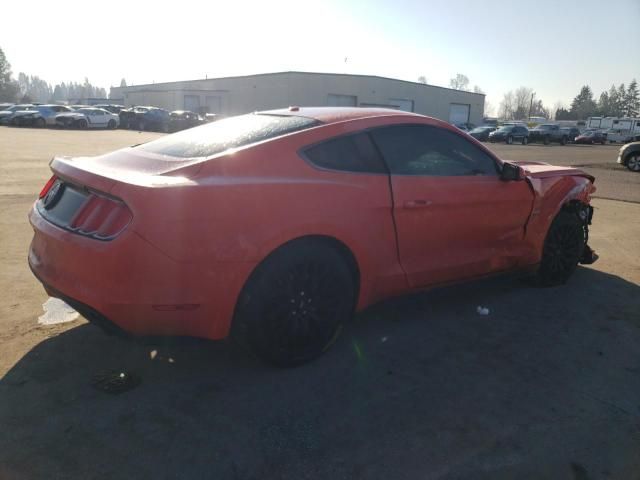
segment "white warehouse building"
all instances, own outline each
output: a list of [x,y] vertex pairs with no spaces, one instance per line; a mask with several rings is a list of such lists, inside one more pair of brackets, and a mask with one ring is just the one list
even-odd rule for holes
[[143,105],[160,107],[169,110],[188,110],[200,113],[211,113],[225,115],[232,115],[291,106],[348,106],[393,108],[428,115],[454,124],[471,123],[478,125],[482,123],[485,95],[424,84],[376,76],[343,74],[296,72],[286,72],[137,85],[122,87],[112,87],[110,97],[123,101],[125,106]]

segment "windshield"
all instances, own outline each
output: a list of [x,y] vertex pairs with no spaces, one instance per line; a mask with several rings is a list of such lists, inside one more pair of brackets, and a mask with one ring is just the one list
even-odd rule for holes
[[498,132],[507,132],[511,131],[514,127],[512,126],[503,126],[498,129]]
[[232,117],[172,135],[135,147],[150,152],[174,157],[187,158],[208,157],[232,148],[236,148],[303,129],[312,127],[317,124],[316,120],[304,117],[267,115],[263,114],[249,114]]

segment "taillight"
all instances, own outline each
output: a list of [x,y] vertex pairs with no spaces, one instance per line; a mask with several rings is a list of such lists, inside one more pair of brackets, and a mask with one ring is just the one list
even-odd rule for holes
[[51,188],[57,179],[57,178],[54,174],[46,183],[42,189],[39,195],[39,199],[40,199],[44,198]]
[[85,203],[72,218],[68,228],[81,234],[91,236],[100,239],[109,239],[114,237],[122,231],[128,225],[132,218],[132,214],[128,207],[121,201],[95,194],[91,194]]

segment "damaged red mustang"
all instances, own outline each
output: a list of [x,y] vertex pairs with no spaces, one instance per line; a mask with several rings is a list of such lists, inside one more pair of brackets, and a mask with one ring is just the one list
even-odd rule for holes
[[577,169],[532,162],[512,162],[499,159],[479,142],[440,120],[394,110],[354,108],[290,108],[232,117],[101,156],[82,158],[55,157],[51,162],[53,175],[34,204],[29,218],[35,232],[27,261],[50,295],[64,299],[91,321],[107,329],[139,335],[183,335],[220,339],[230,336],[264,360],[280,366],[298,365],[317,357],[328,348],[352,314],[384,298],[408,292],[514,270],[533,274],[541,286],[565,283],[580,263],[592,263],[597,258],[586,242],[593,212],[590,202],[594,178]]

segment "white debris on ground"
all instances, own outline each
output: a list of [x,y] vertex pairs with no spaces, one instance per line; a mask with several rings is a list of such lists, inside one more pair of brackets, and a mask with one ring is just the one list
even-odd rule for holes
[[479,315],[485,316],[489,315],[490,312],[488,307],[478,306],[476,310]]
[[43,305],[44,314],[38,318],[38,323],[44,325],[52,325],[70,322],[78,318],[79,313],[61,300],[56,298],[49,298]]

